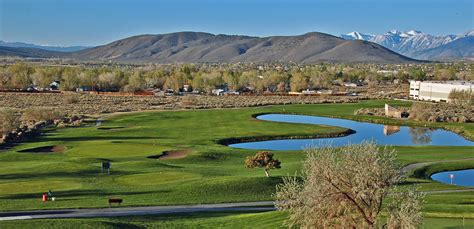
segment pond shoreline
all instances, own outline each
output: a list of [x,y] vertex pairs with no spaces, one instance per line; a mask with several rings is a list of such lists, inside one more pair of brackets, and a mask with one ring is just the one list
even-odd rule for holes
[[406,146],[421,146],[425,145],[438,146],[474,146],[472,141],[452,131],[441,128],[420,127],[420,125],[405,125],[408,123],[400,123],[400,125],[393,126],[392,122],[384,122],[362,121],[356,119],[313,115],[290,114],[286,112],[272,112],[270,113],[259,113],[250,115],[254,120],[269,122],[298,124],[332,126],[346,129],[346,131],[324,134],[307,135],[303,136],[296,135],[260,136],[243,137],[220,139],[217,143],[231,147],[256,150],[260,149],[275,150],[301,150],[304,144],[314,144],[306,140],[311,140],[316,142],[320,142],[325,139],[332,138],[331,144],[338,146],[350,143],[354,143],[371,139],[376,140],[378,144],[383,145]]
[[306,135],[289,135],[267,136],[254,136],[248,137],[232,138],[228,138],[217,140],[216,143],[219,144],[227,146],[234,144],[252,142],[266,141],[275,140],[284,140],[299,139],[303,139],[322,138],[320,139],[328,138],[345,137],[355,133],[357,132],[351,129],[347,129],[344,131],[324,134]]

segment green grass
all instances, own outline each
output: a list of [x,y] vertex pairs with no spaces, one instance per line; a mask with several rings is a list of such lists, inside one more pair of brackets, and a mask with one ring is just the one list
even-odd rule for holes
[[[283,212],[221,212],[219,213],[198,213],[173,215],[151,216],[118,217],[112,218],[73,219],[59,219],[37,220],[0,222],[0,227],[7,229],[20,227],[25,229],[74,228],[92,228],[96,229],[103,228],[286,228],[283,223],[288,216]],[[465,219],[461,218],[425,218],[422,228],[438,229],[445,228],[470,228],[474,227],[474,219]]]
[[[275,152],[275,157],[282,161],[282,169],[270,171],[272,177],[267,179],[261,169],[245,169],[243,163],[246,156],[252,155],[256,151],[236,149],[217,144],[218,140],[235,137],[239,138],[265,136],[310,136],[339,133],[346,130],[338,127],[267,122],[254,119],[252,115],[263,113],[291,113],[329,116],[391,124],[424,125],[454,129],[468,137],[474,134],[474,124],[460,124],[418,123],[411,121],[401,121],[378,117],[353,115],[354,111],[363,107],[383,107],[385,101],[366,101],[356,104],[285,105],[239,109],[232,109],[144,112],[113,116],[103,122],[100,129],[92,125],[74,128],[50,128],[43,136],[0,153],[0,211],[43,209],[107,207],[107,197],[120,197],[124,199],[123,206],[162,205],[270,200],[275,190],[275,185],[281,182],[282,177],[299,170],[304,157],[302,152],[298,151]],[[425,147],[397,147],[400,163],[407,164],[419,162],[474,158],[473,147]],[[462,204],[461,200],[467,193],[450,195],[432,194],[426,204],[426,212],[432,214],[447,215],[455,209],[456,214],[473,214],[472,204]],[[190,154],[186,158],[169,160],[155,160],[146,158],[166,150],[189,150]],[[460,189],[459,187],[441,184],[426,179],[412,178],[411,182],[418,183],[426,190]],[[67,147],[64,152],[44,154],[34,153],[21,153],[17,151],[38,147],[60,145]],[[41,193],[53,190],[57,201],[45,203],[41,203]],[[102,174],[100,166],[102,160],[110,160],[112,164],[111,175]],[[410,102],[393,101],[389,103],[401,106],[409,106]],[[453,203],[449,205],[443,203],[444,198],[453,198]]]

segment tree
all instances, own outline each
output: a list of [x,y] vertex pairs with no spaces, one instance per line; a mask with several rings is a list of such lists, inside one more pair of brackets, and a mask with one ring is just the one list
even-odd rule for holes
[[426,80],[427,78],[426,74],[422,69],[416,68],[414,68],[410,70],[410,75],[413,80]]
[[18,89],[25,89],[30,86],[31,86],[32,82],[30,75],[32,73],[32,69],[26,64],[22,62],[18,62],[11,66],[10,67],[10,72],[12,73],[11,84],[12,87]]
[[61,88],[61,90],[69,91],[73,91],[74,90],[80,86],[80,81],[81,81],[79,77],[79,72],[78,68],[66,68],[62,73],[62,77],[60,86]]
[[2,68],[1,70],[0,68],[0,90],[3,90],[8,89],[10,85],[9,86],[12,77],[10,72],[6,68]]
[[[374,142],[365,142],[360,144],[350,145],[338,148],[331,147],[309,148],[305,150],[307,158],[303,163],[303,175],[301,180],[296,177],[290,177],[284,178],[284,182],[277,186],[276,205],[279,210],[288,210],[290,219],[286,222],[290,227],[297,226],[305,228],[374,228],[381,212],[385,210],[389,212],[387,227],[396,228],[395,223],[403,222],[404,229],[414,227],[422,220],[419,210],[423,196],[417,192],[407,193],[406,189],[400,191],[395,189],[396,184],[403,181],[401,167],[396,161],[396,155],[395,151],[386,147],[379,149]],[[390,195],[399,195],[405,197],[390,201],[389,207],[381,203]],[[405,215],[410,212],[410,216]]]
[[300,72],[296,72],[292,74],[290,85],[292,91],[295,92],[300,92],[305,89],[308,89],[309,85],[309,78],[304,75]]
[[262,152],[257,152],[254,156],[250,156],[246,158],[245,163],[246,168],[264,168],[264,170],[266,177],[270,177],[269,176],[268,170],[273,169],[277,169],[281,168],[280,164],[282,163],[278,160],[273,158],[273,153],[266,151],[260,151]]
[[35,86],[37,86],[43,89],[46,88],[48,88],[53,81],[54,79],[54,77],[51,71],[48,71],[44,69],[37,69],[32,75],[32,80]]
[[137,71],[134,74],[129,77],[129,79],[128,86],[127,84],[124,88],[124,91],[128,92],[132,92],[143,91],[145,88],[145,83],[146,83],[141,72]]
[[173,92],[177,92],[184,86],[182,85],[186,84],[186,74],[182,72],[176,72],[174,73],[168,77],[165,83],[165,87],[168,89],[172,89],[175,91]]
[[2,133],[3,134],[13,131],[20,125],[19,117],[14,111],[10,109],[9,109],[4,108],[0,109],[0,138]]

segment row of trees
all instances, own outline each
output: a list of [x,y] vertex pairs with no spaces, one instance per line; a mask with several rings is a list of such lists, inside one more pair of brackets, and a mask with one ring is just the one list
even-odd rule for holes
[[396,74],[386,74],[378,72],[372,65],[349,66],[343,65],[331,65],[297,66],[288,69],[276,68],[267,69],[253,68],[235,68],[228,66],[203,67],[198,65],[187,65],[143,67],[70,67],[33,66],[21,62],[8,66],[0,67],[0,89],[16,89],[23,90],[29,87],[34,86],[41,88],[48,88],[52,81],[60,81],[60,89],[68,92],[80,87],[84,87],[90,90],[107,91],[123,91],[130,92],[139,91],[151,88],[181,90],[185,84],[201,92],[208,92],[219,86],[226,85],[232,90],[238,90],[246,87],[251,88],[258,92],[267,91],[275,92],[298,91],[309,89],[329,88],[336,84],[341,84],[345,82],[360,82],[376,84],[382,81],[417,79],[421,80],[432,79],[473,79],[472,71],[469,73],[457,74],[453,68],[436,68],[430,71],[435,75],[430,75],[420,67],[408,67],[398,70]]

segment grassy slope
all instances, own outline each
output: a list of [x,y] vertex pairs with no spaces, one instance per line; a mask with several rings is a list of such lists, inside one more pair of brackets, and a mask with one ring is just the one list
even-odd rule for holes
[[[353,115],[353,111],[362,107],[382,107],[385,101],[368,101],[357,104],[292,105],[241,109],[156,112],[147,112],[113,117],[103,123],[103,127],[116,127],[108,130],[92,126],[76,128],[52,129],[44,136],[31,142],[25,143],[0,154],[0,210],[39,209],[84,207],[107,207],[107,196],[124,197],[124,205],[150,205],[269,200],[282,176],[294,173],[299,167],[303,157],[301,152],[275,152],[277,158],[283,162],[283,169],[272,171],[273,179],[264,178],[262,170],[251,170],[243,168],[243,159],[255,151],[234,149],[216,144],[215,140],[232,137],[299,135],[309,135],[340,132],[342,128],[297,124],[275,123],[261,121],[251,118],[252,114],[261,113],[294,113],[333,116],[379,122],[398,122],[387,119]],[[400,161],[405,164],[423,161],[431,161],[474,157],[472,147],[397,147],[400,153]],[[426,211],[435,215],[466,214],[474,218],[474,207],[471,203],[466,205],[464,199],[473,193],[458,194],[431,194],[426,205]],[[187,157],[182,159],[162,161],[147,159],[147,157],[171,149],[191,149],[192,153]],[[68,149],[62,153],[41,154],[17,153],[18,150],[49,145],[65,145]],[[424,180],[413,179],[412,182],[421,182],[425,190],[460,188]],[[57,201],[44,204],[40,202],[41,193],[51,188],[57,197]],[[472,136],[474,124],[445,124],[450,128],[462,129],[466,136]],[[100,162],[104,159],[112,160],[112,175],[100,174]],[[399,105],[410,105],[405,102],[390,102]]]

